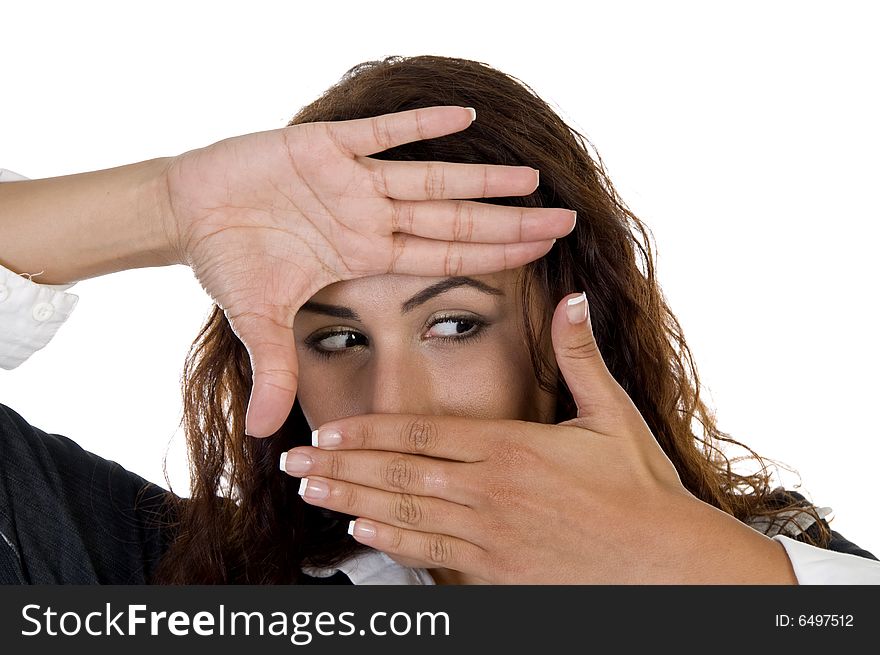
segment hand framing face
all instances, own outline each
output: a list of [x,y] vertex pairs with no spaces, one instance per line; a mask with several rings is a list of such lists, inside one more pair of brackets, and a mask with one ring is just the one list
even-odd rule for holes
[[557,362],[578,407],[577,417],[557,425],[520,421],[395,414],[354,416],[329,422],[316,430],[315,447],[298,447],[282,455],[282,466],[290,475],[305,476],[300,490],[306,502],[359,517],[351,530],[355,538],[410,565],[450,569],[489,583],[620,583],[742,581],[766,574],[751,558],[772,558],[773,571],[783,571],[782,547],[728,515],[696,499],[682,485],[673,464],[663,452],[635,405],[608,371],[594,340],[584,294],[563,298],[553,315],[552,336]]
[[460,107],[430,107],[359,120],[297,124],[286,128],[232,138],[173,158],[167,168],[167,232],[174,235],[178,260],[191,266],[200,283],[224,312],[233,330],[249,351],[254,384],[246,418],[248,435],[267,436],[278,430],[293,406],[299,376],[292,327],[296,311],[318,290],[337,281],[382,274],[433,276],[488,273],[519,267],[546,254],[555,239],[573,230],[573,211],[562,209],[509,207],[464,200],[470,198],[529,195],[537,188],[538,173],[529,167],[416,161],[384,161],[369,156],[405,143],[447,135],[467,128],[473,120],[473,111]]

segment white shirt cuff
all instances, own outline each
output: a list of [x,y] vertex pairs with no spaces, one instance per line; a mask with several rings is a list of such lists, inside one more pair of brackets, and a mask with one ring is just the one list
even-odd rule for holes
[[0,266],[0,368],[8,370],[14,369],[47,344],[70,315],[78,302],[79,296],[65,291],[75,284],[55,285],[41,285]]

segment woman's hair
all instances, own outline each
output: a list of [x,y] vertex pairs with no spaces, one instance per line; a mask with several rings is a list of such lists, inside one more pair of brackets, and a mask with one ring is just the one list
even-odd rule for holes
[[[761,518],[778,527],[805,511],[818,526],[796,537],[826,547],[831,532],[810,504],[770,486],[772,476],[761,456],[717,428],[714,415],[701,399],[699,377],[679,323],[667,305],[657,281],[647,229],[618,196],[592,143],[565,123],[550,106],[519,80],[478,62],[437,56],[393,57],[357,65],[323,95],[297,113],[289,124],[348,120],[437,105],[474,106],[478,119],[462,132],[392,148],[374,157],[392,160],[423,160],[529,166],[540,170],[540,187],[529,196],[489,199],[490,203],[531,207],[561,207],[578,211],[576,230],[558,241],[546,256],[524,267],[521,301],[528,345],[539,384],[548,391],[558,391],[557,422],[577,415],[570,392],[541,347],[550,321],[528,315],[529,298],[533,292],[553,307],[565,294],[586,290],[596,342],[611,373],[633,401],[691,494],[744,522]],[[271,438],[257,439],[244,435],[245,413],[252,383],[249,355],[216,304],[189,351],[183,372],[184,426],[190,457],[191,498],[171,500],[177,535],[155,572],[154,583],[296,583],[304,566],[331,566],[364,547],[346,535],[348,517],[306,504],[298,495],[298,480],[277,471],[281,451],[310,443],[310,429],[297,400],[283,427]],[[733,471],[732,464],[755,460],[756,473],[746,475]],[[722,451],[723,444],[744,448],[750,456],[730,458]]]

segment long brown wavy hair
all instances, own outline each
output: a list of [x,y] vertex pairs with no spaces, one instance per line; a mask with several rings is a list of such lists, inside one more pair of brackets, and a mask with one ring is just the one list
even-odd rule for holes
[[[541,388],[558,391],[557,421],[573,418],[576,410],[564,381],[539,348],[550,321],[536,323],[526,312],[529,294],[537,293],[553,307],[567,293],[586,290],[597,344],[611,373],[635,403],[687,489],[699,499],[745,522],[762,516],[779,525],[781,511],[807,512],[819,527],[796,537],[824,548],[831,533],[811,505],[771,487],[771,473],[761,456],[717,428],[714,415],[701,399],[698,374],[679,323],[668,306],[656,279],[648,229],[618,197],[593,144],[570,127],[526,84],[483,63],[439,56],[395,57],[363,63],[349,70],[338,83],[295,115],[289,125],[319,121],[341,121],[436,105],[474,106],[479,117],[467,130],[440,138],[400,146],[375,156],[383,160],[423,160],[532,166],[540,171],[540,187],[529,196],[489,199],[494,204],[575,209],[579,217],[575,231],[557,242],[547,255],[525,267],[521,298],[529,348]],[[310,443],[310,428],[297,401],[282,428],[270,438],[256,439],[244,435],[245,410],[252,383],[248,353],[216,305],[189,350],[182,377],[183,421],[190,459],[191,497],[170,499],[175,537],[151,578],[155,583],[297,583],[303,566],[330,566],[364,548],[345,533],[349,517],[305,504],[297,494],[298,480],[277,471],[281,451]],[[733,463],[755,461],[754,474],[734,472]],[[721,448],[742,447],[749,455],[730,458]]]

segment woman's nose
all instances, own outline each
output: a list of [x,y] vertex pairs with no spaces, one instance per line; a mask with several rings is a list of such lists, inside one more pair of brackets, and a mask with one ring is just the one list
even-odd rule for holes
[[388,413],[415,414],[432,413],[430,376],[424,365],[417,358],[411,356],[378,356],[373,359],[370,380],[371,388],[369,413]]

